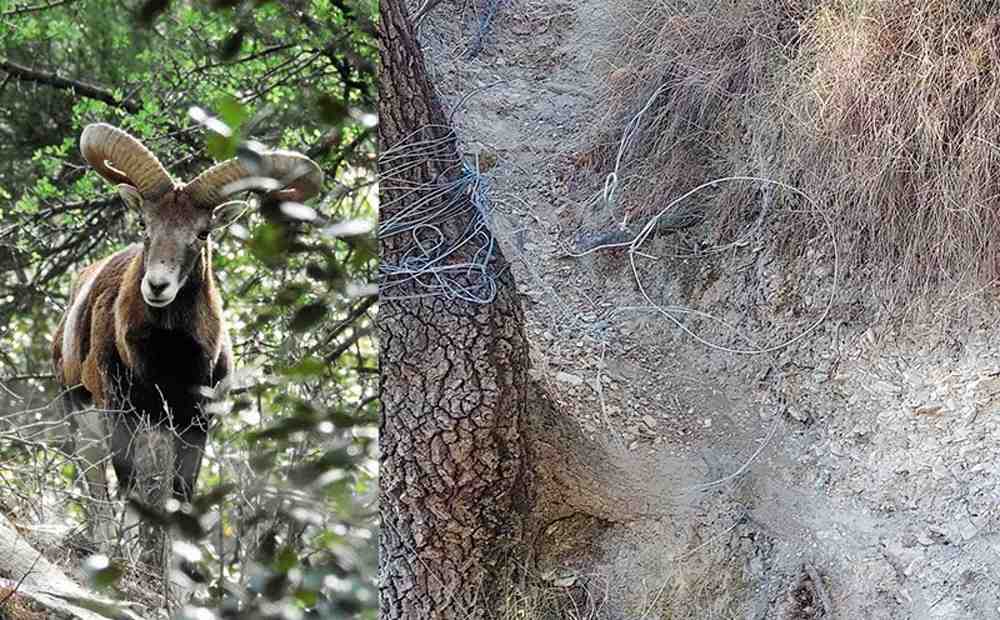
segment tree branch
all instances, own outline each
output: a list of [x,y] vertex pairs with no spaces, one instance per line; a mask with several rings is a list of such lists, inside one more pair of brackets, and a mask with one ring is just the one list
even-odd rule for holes
[[55,375],[52,373],[36,373],[30,374],[16,375],[4,377],[0,377],[0,383],[41,379],[53,379]]
[[371,327],[366,327],[361,329],[355,329],[350,338],[340,345],[333,351],[325,356],[325,360],[327,363],[332,364],[344,353],[360,339],[367,336],[371,333]]
[[[335,173],[343,161],[352,155],[359,145],[371,137],[372,132],[371,128],[365,128],[349,143],[343,148],[334,164],[330,169]],[[340,135],[334,130],[325,134],[313,145],[308,150],[306,155],[311,158],[317,158],[325,156],[333,147],[336,143],[334,137]]]
[[[87,620],[106,620],[110,618],[121,618],[131,620],[138,620],[138,616],[127,608],[131,604],[107,600],[85,589],[74,581],[28,542],[5,516],[0,515],[0,545],[5,550],[0,556],[0,573],[13,576],[20,576],[17,585],[18,594],[31,599],[49,610],[47,617],[56,616],[61,617],[65,616]],[[13,589],[14,582],[0,578],[0,587]]]
[[115,195],[106,197],[69,203],[64,203],[39,210],[34,218],[45,219],[58,214],[70,211],[106,208],[115,205],[119,198]]
[[419,28],[422,21],[431,10],[443,0],[425,0],[422,6],[417,10],[412,19],[415,26]]
[[244,57],[227,61],[213,62],[196,68],[190,71],[190,74],[200,73],[210,69],[221,67],[227,67],[250,61],[295,47],[299,44],[293,43],[272,46]]
[[78,0],[59,0],[43,5],[29,6],[0,13],[0,18],[4,18],[32,12],[42,11],[48,9],[76,2]]
[[348,316],[339,322],[324,338],[322,343],[317,346],[318,347],[309,353],[314,354],[317,349],[324,347],[334,342],[340,335],[353,326],[355,322],[371,308],[378,300],[377,295],[371,295],[366,298],[349,312]]
[[19,80],[33,82],[50,86],[60,89],[72,91],[84,97],[101,101],[113,106],[122,108],[135,114],[142,108],[138,103],[118,99],[110,90],[94,85],[62,77],[53,72],[40,71],[0,58],[0,70]]

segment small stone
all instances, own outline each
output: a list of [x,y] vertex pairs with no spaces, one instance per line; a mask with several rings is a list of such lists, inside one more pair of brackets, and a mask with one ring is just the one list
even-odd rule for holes
[[914,415],[935,416],[939,416],[943,414],[944,406],[936,403],[930,403],[918,407],[914,409]]
[[573,385],[582,385],[584,382],[583,378],[577,375],[561,371],[556,374],[555,379],[560,382],[567,383]]
[[553,579],[551,583],[554,587],[567,588],[572,586],[576,583],[577,579],[576,575],[565,575]]
[[650,415],[647,414],[642,416],[642,421],[647,426],[651,428],[655,428],[656,424],[656,420]]
[[794,419],[798,421],[803,423],[808,422],[810,418],[809,414],[796,407],[789,406],[787,410],[788,415]]
[[958,523],[957,529],[963,541],[967,541],[978,535],[979,531],[977,527],[969,520],[965,520]]

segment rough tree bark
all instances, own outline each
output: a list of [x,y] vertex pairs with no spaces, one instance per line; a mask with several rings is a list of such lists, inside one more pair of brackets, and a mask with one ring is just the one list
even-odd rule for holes
[[[489,609],[495,574],[519,547],[523,534],[523,514],[529,504],[521,426],[526,400],[528,359],[522,314],[509,268],[498,250],[489,266],[499,285],[494,302],[481,304],[441,296],[381,299],[378,319],[382,385],[380,504],[382,527],[380,542],[380,615],[386,619],[483,618]],[[404,1],[382,0],[379,29],[380,153],[395,147],[392,162],[380,168],[382,221],[389,221],[416,198],[429,198],[431,191],[409,194],[413,187],[439,187],[457,178],[459,153],[443,109],[434,94]],[[468,197],[460,199],[461,211],[438,225],[450,242],[458,240],[476,212]],[[380,239],[382,265],[400,264],[414,237],[403,234]],[[433,152],[413,152],[402,145],[418,139],[434,142]],[[449,260],[470,262],[479,243],[465,245]],[[422,292],[416,286],[392,289],[393,297]],[[457,198],[445,193],[433,199],[443,206]]]
[[[380,441],[380,615],[386,619],[478,619],[494,612],[493,588],[512,566],[523,566],[569,539],[585,543],[606,524],[669,514],[681,499],[671,491],[671,473],[644,459],[586,440],[575,420],[558,411],[542,386],[531,381],[523,315],[508,264],[498,249],[490,266],[499,290],[491,304],[477,304],[444,296],[416,297],[424,291],[417,286],[394,286],[381,300],[377,325],[380,337],[382,411]],[[453,207],[450,217],[435,224],[447,243],[462,239],[476,210],[467,197],[461,198],[457,212],[454,193],[433,192],[458,178],[460,157],[452,128],[433,90],[404,0],[382,0],[379,44],[381,221],[386,223],[422,199]],[[413,247],[415,232],[380,237],[382,266],[398,266]],[[455,264],[471,261],[482,242],[464,243],[449,259]],[[554,523],[570,525],[551,534]],[[442,241],[434,234],[425,247]]]

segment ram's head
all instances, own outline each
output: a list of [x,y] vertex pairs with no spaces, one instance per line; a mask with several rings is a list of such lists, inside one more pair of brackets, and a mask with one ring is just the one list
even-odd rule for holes
[[187,281],[213,230],[231,223],[248,205],[242,201],[226,201],[229,196],[251,189],[270,190],[281,200],[301,202],[317,194],[322,186],[323,174],[317,164],[302,154],[285,151],[260,152],[216,164],[186,184],[176,182],[156,157],[134,137],[115,127],[101,123],[87,126],[81,136],[80,145],[84,158],[104,178],[118,185],[118,191],[125,204],[139,214],[144,233],[144,273],[141,285],[141,293],[146,304],[159,308],[170,304]]

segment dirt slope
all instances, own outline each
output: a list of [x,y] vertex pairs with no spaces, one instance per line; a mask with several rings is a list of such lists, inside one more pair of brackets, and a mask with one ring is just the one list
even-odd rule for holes
[[[420,30],[434,78],[454,116],[463,145],[491,182],[496,228],[515,267],[527,314],[535,369],[567,414],[623,456],[618,465],[646,483],[652,494],[676,494],[676,509],[610,527],[588,551],[545,560],[577,578],[576,587],[587,590],[598,618],[979,618],[1000,616],[997,407],[1000,400],[1000,351],[994,337],[997,315],[971,299],[923,300],[933,311],[898,328],[872,304],[847,303],[851,275],[835,271],[833,247],[821,236],[806,243],[798,260],[782,260],[768,245],[767,226],[750,229],[744,243],[720,253],[699,252],[699,227],[651,238],[633,267],[622,249],[567,259],[566,252],[597,233],[613,231],[620,215],[600,198],[605,177],[587,171],[582,131],[594,118],[614,69],[601,59],[610,46],[608,20],[640,19],[606,0],[563,2],[513,0],[502,3],[476,58],[468,58],[482,15],[463,2],[461,14],[447,2],[430,14]],[[736,354],[702,344],[651,308],[650,304],[707,312],[735,327],[731,330],[679,310],[670,314],[707,341],[731,348],[759,348],[782,343],[818,325],[795,343],[761,355]]]

